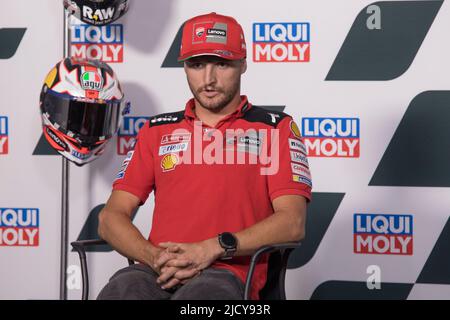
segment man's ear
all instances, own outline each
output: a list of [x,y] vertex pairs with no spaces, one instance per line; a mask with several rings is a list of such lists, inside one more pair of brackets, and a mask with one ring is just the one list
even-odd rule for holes
[[247,68],[247,61],[248,60],[245,59],[241,60],[241,74],[244,74],[246,72]]

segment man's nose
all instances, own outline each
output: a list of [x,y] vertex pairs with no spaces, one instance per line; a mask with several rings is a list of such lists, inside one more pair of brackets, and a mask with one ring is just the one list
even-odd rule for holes
[[204,78],[205,76],[204,82],[205,80],[205,85],[212,85],[216,83],[216,72],[215,67],[213,64],[208,63],[207,65],[206,63]]

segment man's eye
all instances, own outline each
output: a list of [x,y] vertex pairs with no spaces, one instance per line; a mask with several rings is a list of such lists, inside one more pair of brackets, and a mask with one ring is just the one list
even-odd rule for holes
[[195,69],[199,69],[203,67],[203,64],[202,63],[198,63],[192,62],[194,63],[190,63],[188,64],[189,68]]
[[229,66],[229,64],[225,62],[218,62],[217,65],[218,66],[222,68],[225,68]]

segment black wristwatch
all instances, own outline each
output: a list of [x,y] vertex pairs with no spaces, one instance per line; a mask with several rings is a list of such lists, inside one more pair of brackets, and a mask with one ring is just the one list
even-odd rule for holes
[[232,233],[228,232],[223,232],[225,233],[220,233],[218,236],[218,240],[220,245],[225,251],[223,258],[222,256],[221,258],[222,260],[227,259],[231,259],[237,249],[237,245],[238,243],[237,239]]

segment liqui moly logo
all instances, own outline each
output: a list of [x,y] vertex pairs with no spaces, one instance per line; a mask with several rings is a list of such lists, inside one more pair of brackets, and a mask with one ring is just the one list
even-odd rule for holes
[[413,215],[372,214],[366,214],[358,213],[354,215],[354,253],[365,254],[379,254],[402,255],[413,255]]
[[0,155],[3,155],[8,154],[8,142],[9,138],[8,133],[8,117],[4,116],[0,116]]
[[339,157],[356,158],[360,156],[360,123],[358,118],[302,118],[302,134],[309,157]]
[[133,150],[136,136],[141,128],[150,117],[124,117],[121,125],[118,132],[117,145],[117,155],[123,155],[128,154],[129,151]]
[[310,24],[303,22],[285,23],[282,22],[278,23],[253,23],[253,61],[258,62],[310,62]]
[[124,40],[123,31],[123,26],[120,24],[114,24],[102,26],[96,26],[85,24],[75,24],[70,26],[71,44],[71,52],[73,57],[80,58],[84,58],[100,60],[109,63],[122,63],[124,60],[124,49],[123,44]]
[[0,246],[39,246],[39,209],[35,208],[0,208]]

